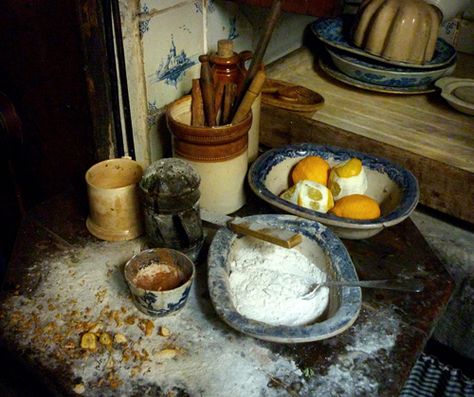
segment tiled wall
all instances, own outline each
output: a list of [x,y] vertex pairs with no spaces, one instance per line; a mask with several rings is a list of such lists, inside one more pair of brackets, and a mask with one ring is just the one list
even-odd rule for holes
[[[123,28],[127,62],[127,73],[135,77],[129,86],[135,138],[137,159],[145,164],[163,156],[168,148],[169,142],[163,134],[161,120],[164,107],[190,91],[192,79],[199,77],[200,65],[198,58],[203,53],[215,51],[218,39],[233,39],[235,51],[254,50],[259,38],[267,10],[239,5],[234,2],[219,0],[121,0],[122,24],[129,24]],[[283,13],[269,44],[264,62],[268,63],[284,55],[301,46],[304,29],[315,17]],[[141,72],[143,78],[141,83],[138,76]],[[145,125],[140,121],[146,119]]]

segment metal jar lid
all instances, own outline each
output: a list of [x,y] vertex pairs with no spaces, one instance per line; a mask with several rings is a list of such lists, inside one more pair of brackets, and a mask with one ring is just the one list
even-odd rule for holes
[[200,196],[199,188],[200,182],[200,177],[196,170],[186,161],[176,158],[165,158],[153,162],[145,171],[142,179],[139,185],[143,194],[144,202],[145,206],[151,207],[158,211],[180,211],[191,207],[199,200]]

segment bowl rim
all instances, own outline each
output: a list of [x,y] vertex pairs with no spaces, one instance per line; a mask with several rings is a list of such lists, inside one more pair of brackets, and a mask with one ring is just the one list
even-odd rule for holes
[[459,110],[472,115],[474,111],[474,103],[468,102],[461,99],[457,97],[453,94],[454,90],[461,87],[474,87],[474,79],[450,77],[451,78],[447,78],[438,80],[435,84],[437,87],[441,89],[441,95],[446,101]]
[[[345,24],[350,22],[349,20],[350,16],[340,17],[320,17],[310,24],[310,29],[315,36],[324,43],[335,48],[345,51],[392,65],[422,69],[429,69],[442,67],[450,63],[456,55],[456,49],[445,40],[440,37],[437,37],[435,53],[432,60],[422,64],[416,64],[389,60],[379,56],[370,53],[352,44],[340,31]],[[328,29],[338,34],[341,41],[335,41],[326,34]],[[441,49],[446,52],[441,59],[437,59],[437,53]]]
[[[386,159],[356,151],[335,146],[306,143],[300,143],[272,149],[264,153],[253,162],[248,173],[248,181],[251,188],[258,197],[275,207],[296,215],[309,219],[313,219],[328,225],[356,229],[373,229],[392,226],[399,223],[408,217],[414,210],[419,200],[419,186],[416,177],[408,170]],[[272,168],[282,161],[275,161],[277,156],[292,157],[305,157],[309,155],[317,155],[327,158],[328,154],[337,155],[342,155],[347,158],[358,157],[364,166],[376,171],[388,171],[393,175],[388,175],[404,192],[403,196],[398,208],[385,215],[373,220],[358,220],[346,218],[341,218],[329,213],[322,213],[298,206],[283,199],[268,190],[264,183],[266,177]],[[403,179],[405,187],[398,181]]]
[[[351,326],[357,318],[361,309],[362,299],[361,287],[339,287],[341,303],[334,315],[323,321],[300,326],[271,325],[258,321],[250,319],[238,313],[233,304],[228,287],[228,280],[227,261],[230,250],[237,235],[228,228],[220,228],[216,233],[211,243],[208,254],[208,287],[212,304],[218,315],[231,327],[245,334],[264,340],[281,343],[305,343],[329,338],[342,332]],[[317,221],[305,219],[292,215],[272,214],[263,214],[245,217],[246,219],[279,225],[284,224],[286,229],[300,233],[318,244],[323,250],[326,256],[341,279],[354,281],[358,280],[357,272],[348,251],[340,239],[328,228]]]
[[[140,163],[130,158],[124,157],[118,158],[107,159],[96,163],[90,166],[87,170],[84,175],[84,179],[88,188],[93,189],[97,191],[110,192],[120,192],[128,190],[133,189],[135,185],[138,185],[142,178],[144,173],[144,170]],[[110,165],[112,169],[120,164],[126,164],[135,168],[136,171],[139,171],[139,176],[134,182],[130,182],[124,185],[116,187],[104,187],[99,185],[91,180],[92,174],[101,168],[107,167]]]
[[[178,290],[187,288],[193,280],[195,276],[196,271],[194,262],[185,254],[177,250],[169,248],[163,247],[156,247],[143,250],[133,255],[125,264],[123,270],[123,274],[126,281],[128,285],[140,293],[146,293],[161,294],[164,296],[170,294],[175,294]],[[139,287],[129,278],[127,270],[136,259],[141,255],[145,254],[164,250],[169,251],[182,257],[187,259],[191,266],[191,273],[184,283],[172,289],[160,291],[154,290],[150,290]]]
[[372,83],[356,79],[340,71],[334,64],[331,58],[329,57],[320,57],[318,61],[319,67],[331,77],[345,84],[369,91],[393,95],[416,95],[424,93],[430,93],[436,91],[434,84],[414,86],[399,86],[397,87]]
[[[347,54],[336,48],[332,48],[326,47],[326,49],[332,58],[349,66],[360,70],[384,75],[391,78],[396,77],[409,77],[421,79],[428,77],[435,79],[436,77],[443,76],[456,66],[457,60],[456,56],[451,62],[444,66],[434,69],[418,69],[402,67],[397,67],[401,70],[390,70],[388,64],[387,66],[378,68],[377,65],[371,65],[368,61],[360,59],[359,60],[355,54]],[[353,59],[358,62],[352,62]],[[410,69],[408,70],[402,70],[403,69]]]
[[[192,97],[190,93],[175,100],[166,106],[165,115],[166,122],[168,127],[172,124],[191,131],[195,134],[196,139],[209,139],[209,135],[215,141],[217,138],[213,135],[225,133],[225,138],[229,135],[240,135],[245,133],[237,132],[244,126],[250,125],[253,119],[253,115],[251,111],[248,112],[242,120],[236,123],[232,123],[216,126],[194,126],[182,122],[176,119],[172,114],[175,109],[180,106],[187,105],[187,103],[192,101]],[[176,135],[176,132],[172,133]]]

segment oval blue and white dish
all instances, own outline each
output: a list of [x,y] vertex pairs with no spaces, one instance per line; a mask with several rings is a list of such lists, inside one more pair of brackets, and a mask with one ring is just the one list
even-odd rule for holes
[[350,77],[367,83],[392,87],[411,87],[428,86],[432,84],[441,77],[447,76],[452,74],[456,66],[456,58],[451,62],[447,66],[435,69],[423,69],[405,68],[385,65],[375,62],[366,61],[360,57],[335,49],[326,48],[336,68]]
[[452,62],[456,56],[456,50],[449,44],[441,38],[437,39],[434,56],[430,61],[423,64],[411,64],[400,62],[387,60],[383,58],[369,53],[353,45],[344,33],[344,29],[346,29],[345,22],[342,17],[336,17],[334,18],[320,18],[311,24],[311,29],[317,38],[327,45],[347,52],[378,61],[385,64],[401,66],[420,69],[440,68],[446,66]]
[[[385,159],[352,150],[330,146],[303,143],[283,147],[267,151],[255,160],[248,173],[248,180],[251,188],[258,197],[275,207],[286,212],[306,218],[318,221],[328,226],[340,237],[351,239],[361,239],[371,237],[386,228],[397,224],[407,218],[414,210],[419,200],[419,187],[416,177],[408,170]],[[365,194],[377,201],[380,206],[382,215],[378,219],[368,220],[358,220],[338,217],[330,213],[323,213],[299,206],[283,199],[278,196],[289,187],[290,173],[294,165],[307,156],[319,156],[325,159],[331,167],[350,159],[357,158],[361,160],[367,176],[368,187]]]
[[[360,287],[342,287],[330,288],[329,302],[325,312],[321,317],[310,324],[295,326],[271,325],[245,317],[238,312],[233,303],[229,285],[230,267],[230,259],[234,251],[239,249],[238,236],[228,228],[221,228],[216,233],[210,246],[208,257],[208,286],[212,303],[219,316],[230,326],[238,331],[259,339],[281,343],[301,343],[315,341],[330,338],[348,329],[354,322],[358,316],[361,306],[362,296]],[[357,281],[358,277],[351,259],[344,245],[329,229],[317,222],[289,215],[255,215],[247,218],[253,221],[266,223],[277,228],[282,228],[302,234],[302,243],[294,248],[306,256],[322,270],[327,273],[328,279]],[[322,257],[326,260],[314,260]]]
[[353,78],[339,71],[334,65],[330,57],[323,57],[325,56],[319,58],[318,63],[321,69],[333,78],[345,84],[365,90],[387,94],[408,95],[415,95],[433,92],[436,91],[435,84],[414,86],[396,87],[386,86],[377,84],[373,84],[356,79]]

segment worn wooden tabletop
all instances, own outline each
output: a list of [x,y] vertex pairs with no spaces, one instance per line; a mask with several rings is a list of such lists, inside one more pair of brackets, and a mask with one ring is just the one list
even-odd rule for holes
[[[260,341],[240,334],[223,323],[214,312],[207,293],[205,262],[198,265],[195,295],[191,303],[174,319],[154,319],[151,334],[145,330],[148,319],[134,308],[123,289],[114,294],[116,284],[124,284],[119,268],[134,250],[140,249],[140,243],[114,243],[100,242],[89,235],[85,227],[85,205],[72,193],[53,198],[24,219],[0,303],[0,343],[41,374],[51,389],[61,395],[98,395],[220,396],[306,396],[323,395],[346,396],[397,396],[418,356],[449,299],[453,288],[453,281],[410,219],[367,240],[344,241],[356,266],[360,279],[370,279],[415,276],[425,280],[425,292],[416,294],[364,289],[362,310],[354,325],[344,333],[330,339],[313,343],[285,345]],[[80,336],[87,328],[99,326],[112,334],[120,332],[127,338],[128,346],[113,344],[109,349],[84,352],[80,345]],[[249,194],[249,204],[239,214],[270,213],[270,209]],[[159,354],[166,348],[175,349],[176,355],[167,361]],[[170,329],[171,335],[165,344],[159,331],[164,325]],[[104,273],[96,277],[94,262],[103,260]],[[85,308],[77,300],[84,299]]]

